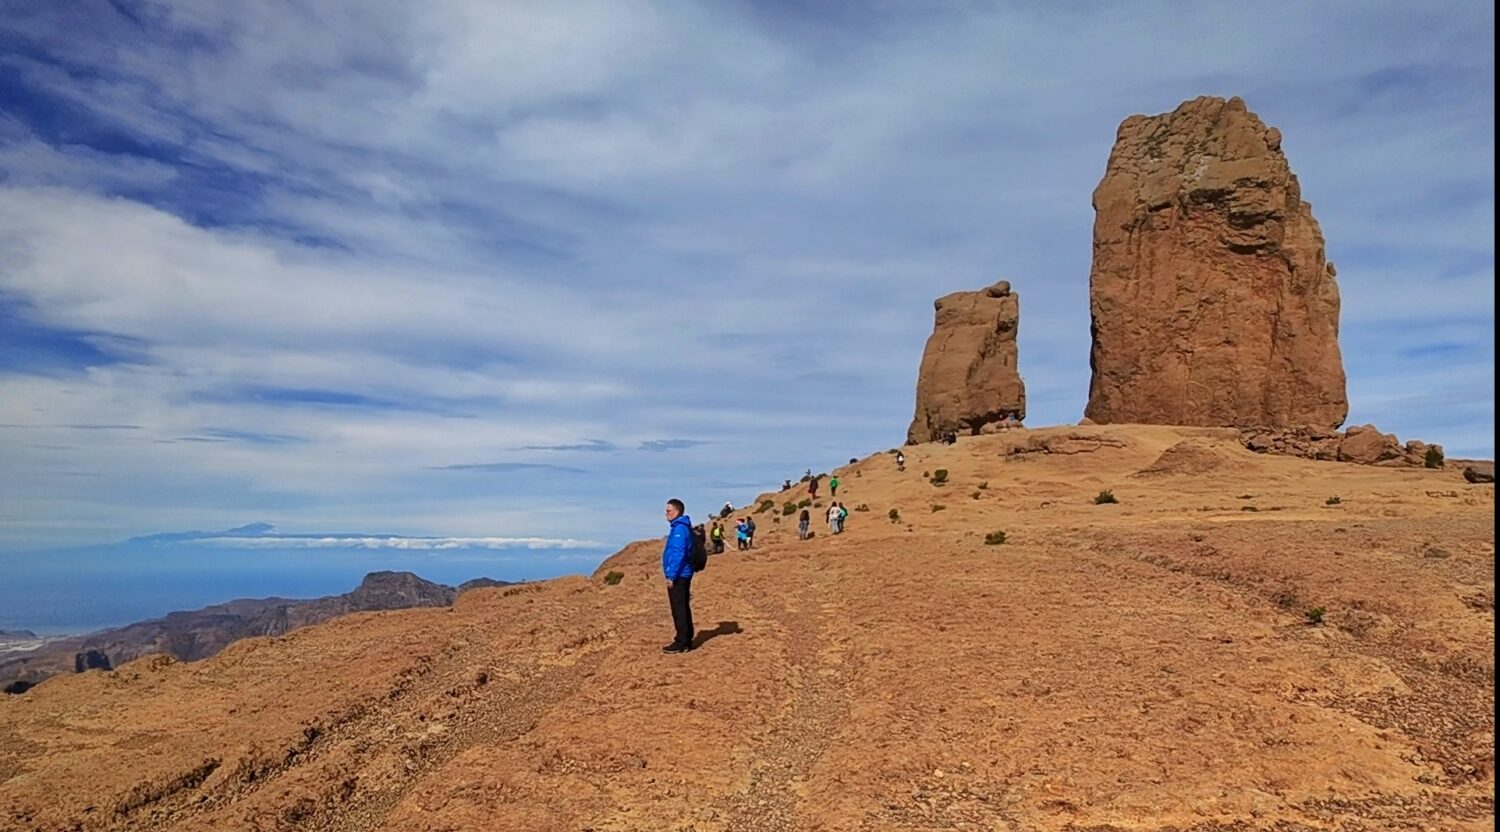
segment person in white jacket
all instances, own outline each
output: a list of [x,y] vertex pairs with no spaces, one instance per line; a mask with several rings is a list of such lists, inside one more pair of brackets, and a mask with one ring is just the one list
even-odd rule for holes
[[830,505],[827,514],[827,520],[832,534],[838,534],[840,531],[839,527],[840,511],[837,503]]

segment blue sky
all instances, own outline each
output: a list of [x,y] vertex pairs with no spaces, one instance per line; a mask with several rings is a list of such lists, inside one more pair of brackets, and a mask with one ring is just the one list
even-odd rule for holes
[[679,494],[697,511],[901,442],[911,414],[916,370],[936,296],[1009,278],[1021,296],[1020,358],[1033,426],[1078,420],[1088,391],[1090,204],[1119,121],[1203,94],[1240,95],[1283,139],[1339,270],[1351,421],[1446,445],[1451,456],[1494,456],[1494,20],[1490,3],[1333,2],[1280,4],[483,2],[58,0],[3,4],[0,39],[0,552],[83,544],[170,529],[223,528],[262,519],[291,535],[346,530],[422,536],[564,538],[612,543],[659,532],[661,500]]

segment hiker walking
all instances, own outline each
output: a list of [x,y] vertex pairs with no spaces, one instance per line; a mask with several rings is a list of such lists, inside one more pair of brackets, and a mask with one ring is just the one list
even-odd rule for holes
[[896,458],[896,464],[898,471],[904,471],[905,460],[904,453],[898,451]]
[[809,484],[808,488],[810,497],[815,500],[817,497],[818,481],[818,477],[814,477],[809,480]]
[[748,548],[749,533],[747,527],[746,520],[742,517],[736,524],[737,549],[742,551]]
[[830,497],[836,497],[840,481],[836,475],[831,477],[829,481],[830,493]]
[[670,525],[662,556],[663,574],[669,583],[668,595],[675,631],[675,639],[663,648],[664,653],[682,653],[692,650],[694,633],[690,602],[690,588],[693,575],[692,555],[693,547],[693,527],[681,500],[674,498],[667,501],[664,514]]
[[809,536],[810,517],[810,513],[808,509],[804,508],[801,512],[799,520],[799,540],[807,540]]
[[841,503],[836,503],[839,511],[838,523],[839,533],[842,534],[845,530],[847,520],[849,513],[846,507]]
[[753,541],[756,530],[756,525],[753,517],[748,517],[745,519],[747,535],[747,548],[753,548]]
[[712,543],[714,554],[724,553],[724,533],[722,525],[719,521],[715,521],[710,532],[710,536]]
[[838,534],[838,508],[837,503],[832,503],[829,507],[826,516],[831,534]]

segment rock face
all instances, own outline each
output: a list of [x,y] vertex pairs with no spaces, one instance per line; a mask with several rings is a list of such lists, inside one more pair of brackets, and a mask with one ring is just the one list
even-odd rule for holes
[[1201,97],[1160,116],[1132,116],[1121,123],[1105,174],[1092,196],[1096,214],[1091,276],[1092,376],[1086,416],[1099,423],[1143,423],[1240,427],[1253,426],[1338,428],[1348,414],[1345,381],[1337,339],[1340,303],[1333,264],[1325,260],[1324,240],[1282,151],[1279,130],[1268,128],[1238,99]]
[[935,301],[935,326],[925,348],[918,377],[915,416],[908,432],[907,444],[930,442],[948,433],[979,434],[984,427],[1007,418],[1025,419],[1025,390],[1017,369],[1018,298],[1007,281],[1000,281],[984,290],[949,294]]

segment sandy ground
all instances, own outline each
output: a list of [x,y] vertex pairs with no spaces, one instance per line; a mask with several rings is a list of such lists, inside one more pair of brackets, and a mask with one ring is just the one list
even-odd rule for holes
[[[701,647],[682,657],[659,652],[671,635],[657,541],[628,546],[593,577],[466,593],[454,608],[354,615],[274,639],[252,639],[194,665],[147,657],[117,670],[52,679],[25,695],[0,699],[0,829],[13,830],[796,830],[1491,830],[1494,816],[1494,502],[1492,487],[1465,484],[1458,472],[1379,468],[1252,455],[1226,431],[1115,426],[1018,432],[908,449],[905,474],[883,453],[842,469],[839,498],[854,508],[847,534],[797,542],[793,516],[775,523],[787,495],[771,494],[755,551],[718,555],[693,587]],[[942,487],[922,474],[947,469]],[[1107,488],[1120,502],[1093,504]]]

